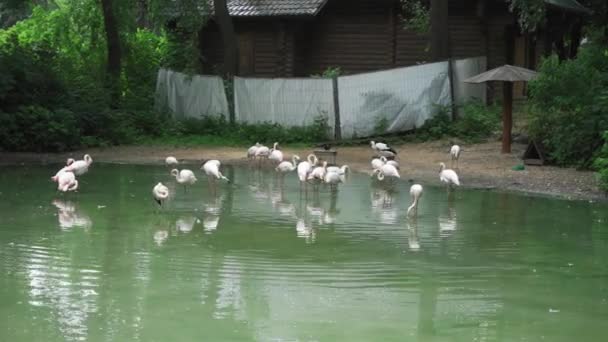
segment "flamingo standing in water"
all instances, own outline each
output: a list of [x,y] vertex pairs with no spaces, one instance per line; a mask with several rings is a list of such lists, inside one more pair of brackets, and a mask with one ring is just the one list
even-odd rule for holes
[[281,162],[275,169],[276,171],[280,173],[281,177],[282,181],[283,180],[286,173],[296,170],[298,164],[297,163],[300,159],[300,157],[296,155],[293,155],[292,160],[292,162],[286,161]]
[[261,147],[261,144],[258,142],[256,142],[256,144],[250,147],[247,152],[247,158],[250,160],[255,160],[256,156],[256,153],[259,147]]
[[197,179],[192,171],[187,169],[183,169],[180,171],[176,170],[178,169],[175,169],[171,170],[171,175],[175,177],[177,182],[184,185],[184,189],[186,190],[187,189],[187,185],[191,185],[195,183]]
[[64,171],[64,172],[59,173],[57,180],[58,186],[58,190],[64,192],[73,191],[77,190],[78,186],[78,182],[73,172],[68,171]]
[[395,166],[390,164],[385,164],[379,169],[374,170],[373,174],[371,175],[377,175],[377,179],[381,181],[382,181],[387,177],[391,177],[391,180],[394,180],[396,178],[400,178],[399,172]]
[[258,147],[254,154],[254,158],[259,160],[259,164],[260,166],[263,160],[267,160],[270,154],[270,149],[266,146],[263,145]]
[[165,164],[168,166],[174,166],[179,164],[178,160],[174,157],[172,156],[167,156],[165,160]]
[[414,212],[414,216],[417,216],[418,202],[423,193],[423,187],[419,184],[415,184],[410,187],[410,195],[412,199],[412,204],[408,207],[407,212],[408,217],[412,211]]
[[316,183],[323,181],[326,173],[327,171],[327,161],[324,161],[322,165],[323,166],[318,166],[313,169],[312,170],[309,175],[308,174],[307,180],[315,180],[318,182]]
[[458,186],[460,185],[459,179],[457,174],[454,170],[450,169],[445,169],[445,165],[442,161],[440,164],[439,174],[440,180],[441,182],[446,184],[448,188],[448,192],[453,185]]
[[268,159],[277,163],[277,164],[283,161],[283,153],[277,148],[278,144],[278,142],[275,142],[272,149],[270,151],[270,155],[269,153]]
[[331,167],[327,168],[324,178],[324,182],[330,185],[331,190],[336,190],[339,183],[344,183],[346,178],[347,171],[350,168],[346,165],[344,165],[340,168],[336,167]]
[[454,165],[454,162],[456,162],[456,168],[458,168],[458,162],[461,151],[461,150],[460,146],[456,145],[453,145],[450,150],[451,162],[451,167],[455,166]]
[[318,162],[318,158],[314,154],[310,154],[307,156],[307,160],[304,161],[299,163],[297,169],[298,176],[300,183],[300,190],[302,190],[302,185],[303,183],[305,188],[307,185],[306,181],[309,174],[312,170],[314,166],[316,166]]
[[382,156],[381,155],[381,160],[384,164],[388,164],[392,165],[397,169],[399,170],[399,163],[397,161],[393,160],[388,160],[386,157]]
[[169,195],[169,189],[164,185],[160,182],[155,186],[154,187],[152,192],[154,200],[158,203],[158,205],[162,208],[164,202],[168,199]]
[[70,171],[72,172],[77,176],[79,176],[87,172],[89,168],[93,161],[93,160],[89,154],[85,154],[83,158],[83,160],[79,160],[75,161],[68,166],[66,171]]
[[381,168],[385,163],[384,162],[381,158],[373,158],[371,162],[372,170],[376,170]]
[[216,184],[217,180],[225,180],[229,182],[229,179],[224,176],[220,171],[219,168],[221,164],[219,160],[208,160],[203,164],[201,168],[205,173],[207,175],[210,187],[215,191],[216,189]]

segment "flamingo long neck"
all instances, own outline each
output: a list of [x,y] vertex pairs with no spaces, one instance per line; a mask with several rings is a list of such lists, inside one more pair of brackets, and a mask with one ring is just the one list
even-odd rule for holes
[[385,177],[384,173],[381,171],[379,171],[377,175],[378,180],[381,180],[382,181]]
[[413,199],[412,203],[408,208],[407,213],[409,214],[411,210],[412,210],[417,207],[418,202],[419,198],[418,194],[417,196],[416,194]]
[[297,162],[299,159],[298,157],[294,155],[292,158],[292,165],[291,170],[294,170],[297,166]]
[[385,156],[381,156],[380,159],[382,162],[386,164],[388,160]]
[[278,143],[279,142],[275,142],[273,146],[273,150],[276,150]]

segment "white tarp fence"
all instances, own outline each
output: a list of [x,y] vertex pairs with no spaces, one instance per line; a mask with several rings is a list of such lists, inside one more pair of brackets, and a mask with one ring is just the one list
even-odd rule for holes
[[453,72],[454,101],[457,106],[462,104],[468,100],[475,98],[480,100],[484,103],[486,103],[486,84],[472,84],[462,82],[466,79],[484,72],[487,70],[487,60],[485,56],[477,57],[455,60],[452,62]]
[[332,133],[335,119],[334,114],[332,79],[278,78],[271,79],[259,78],[247,78],[235,77],[234,81],[235,99],[235,118],[237,122],[257,123],[264,122],[277,123],[287,127],[311,125],[316,117],[321,116],[326,117]]
[[404,131],[419,127],[437,111],[437,105],[446,106],[451,105],[450,84],[448,73],[448,62],[435,63],[356,75],[339,77],[338,82],[341,126],[343,138],[364,137],[378,133]]
[[215,116],[220,115],[227,118],[229,116],[228,103],[226,98],[223,80],[219,77],[215,76],[208,76],[196,75],[192,76],[166,69],[159,69],[156,88],[156,107],[162,109],[167,109],[172,112],[175,118],[199,118],[203,116]]

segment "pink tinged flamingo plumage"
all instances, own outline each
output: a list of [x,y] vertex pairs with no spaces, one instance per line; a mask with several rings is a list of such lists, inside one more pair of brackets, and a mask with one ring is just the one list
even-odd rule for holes
[[68,158],[66,162],[66,166],[65,166],[56,173],[51,179],[53,182],[57,182],[60,174],[67,171],[69,166],[75,162],[76,161],[72,158]]
[[318,159],[315,154],[310,154],[307,156],[307,160],[304,161],[299,163],[297,169],[298,177],[300,181],[300,182],[304,183],[307,179],[314,166],[318,165]]
[[378,180],[382,181],[386,177],[396,178],[400,178],[400,175],[396,167],[390,164],[384,164],[380,169],[376,169],[373,174],[377,174],[377,176]]
[[205,162],[201,168],[202,169],[203,169],[207,176],[211,179],[224,180],[229,181],[229,179],[224,176],[223,175],[220,171],[219,168],[221,164],[219,160],[210,160],[206,162]]
[[275,169],[276,171],[281,173],[282,174],[283,174],[296,170],[298,164],[296,162],[300,160],[299,156],[295,155],[294,155],[291,162],[289,161],[284,161],[279,164]]
[[268,159],[273,161],[277,163],[279,163],[283,161],[283,153],[278,148],[277,150],[278,142],[275,142],[272,149],[271,148],[270,153]]
[[75,175],[79,176],[87,172],[89,168],[93,161],[93,160],[89,154],[85,154],[83,158],[83,160],[77,160],[67,167],[67,171],[73,172]]
[[165,160],[165,164],[168,166],[174,166],[179,164],[178,160],[174,157],[172,156],[167,156]]
[[256,144],[250,147],[247,152],[247,158],[250,159],[255,159],[258,148],[262,146],[261,145],[259,142],[256,142]]
[[423,193],[423,187],[419,184],[415,184],[410,187],[410,195],[412,199],[412,204],[408,207],[407,212],[408,217],[413,210],[415,216],[417,216],[418,202]]
[[322,166],[315,167],[310,173],[307,178],[307,180],[318,180],[322,181],[323,180],[327,170],[327,161],[324,161],[322,165]]
[[58,190],[64,192],[77,190],[78,186],[78,182],[73,172],[66,171],[61,173],[60,173],[57,180],[58,186]]
[[451,162],[453,168],[454,161],[455,163],[456,161],[456,165],[458,168],[458,162],[461,151],[461,150],[460,146],[456,145],[453,145],[450,150]]

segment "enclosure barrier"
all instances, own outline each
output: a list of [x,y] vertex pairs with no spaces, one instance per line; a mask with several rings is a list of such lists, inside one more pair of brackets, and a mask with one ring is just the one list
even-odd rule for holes
[[[486,57],[475,57],[340,77],[336,79],[310,78],[250,78],[234,77],[235,121],[249,123],[272,122],[288,127],[310,125],[319,116],[327,119],[332,135],[344,138],[362,137],[383,133],[405,131],[421,126],[442,107],[448,111],[472,97],[486,101],[486,89],[484,85],[466,84],[462,80],[486,70]],[[215,76],[190,76],[161,68],[158,75],[156,101],[157,106],[171,110],[177,118],[216,115],[229,116],[223,80]]]

